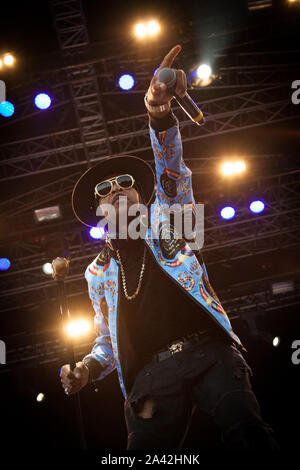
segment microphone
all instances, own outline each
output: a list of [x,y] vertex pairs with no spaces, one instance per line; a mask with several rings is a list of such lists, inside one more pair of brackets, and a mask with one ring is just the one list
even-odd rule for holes
[[158,76],[158,80],[166,85],[169,92],[171,92],[180,106],[183,110],[189,117],[192,120],[198,125],[203,125],[205,122],[202,111],[198,107],[196,103],[191,98],[187,92],[183,98],[179,97],[175,92],[176,82],[176,73],[174,69],[168,68],[164,68],[159,71]]

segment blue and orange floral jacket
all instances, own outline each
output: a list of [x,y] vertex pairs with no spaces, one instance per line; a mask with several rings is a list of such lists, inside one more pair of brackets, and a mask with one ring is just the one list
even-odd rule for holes
[[[145,242],[157,262],[163,271],[172,278],[179,288],[183,288],[187,296],[191,297],[204,308],[226,334],[230,336],[239,347],[245,350],[238,336],[233,332],[230,321],[219,300],[209,282],[207,270],[200,252],[192,251],[186,241],[181,239],[179,243],[172,241],[171,249],[166,251],[166,244],[161,242],[160,238],[153,238],[151,227],[160,227],[164,222],[164,212],[161,205],[178,203],[182,206],[194,208],[195,203],[192,188],[192,173],[183,161],[182,150],[182,142],[177,119],[176,125],[162,132],[157,132],[150,126],[150,137],[155,159],[156,183],[156,196],[150,210],[150,218],[151,224],[147,231]],[[102,367],[101,372],[97,380],[101,380],[117,368],[120,386],[124,397],[128,397],[125,387],[126,380],[123,374],[122,365],[118,343],[119,334],[118,327],[118,296],[120,283],[119,274],[119,261],[112,256],[109,249],[106,245],[101,252],[87,268],[85,274],[88,285],[89,294],[95,313],[94,324],[97,336],[93,349],[85,358],[92,357],[98,361]]]

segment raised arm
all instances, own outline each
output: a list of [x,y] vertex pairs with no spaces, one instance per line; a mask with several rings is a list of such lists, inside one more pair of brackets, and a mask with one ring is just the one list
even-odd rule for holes
[[[187,241],[193,240],[195,236],[195,230],[196,212],[192,186],[192,172],[186,165],[183,159],[182,143],[178,120],[172,112],[171,107],[172,97],[164,84],[159,82],[157,76],[160,69],[166,67],[171,67],[175,58],[181,50],[181,46],[175,46],[164,58],[156,74],[152,79],[146,95],[145,105],[148,111],[151,143],[154,155],[157,186],[155,205],[168,207],[176,205],[176,212],[179,210],[184,218],[182,220],[183,226],[191,228],[184,231]],[[176,93],[182,97],[185,95],[187,86],[186,76],[183,70],[176,70]],[[186,224],[189,219],[190,223]],[[155,209],[154,213],[158,213]]]
[[[181,135],[179,129],[179,124],[177,119],[171,111],[171,103],[172,97],[163,83],[159,82],[157,76],[160,69],[166,67],[171,67],[175,58],[181,50],[181,46],[177,45],[164,58],[156,74],[152,79],[146,95],[147,99],[146,105],[148,110],[151,142],[155,160],[155,165],[157,185],[157,197],[160,204],[180,204],[181,206],[188,205],[192,208],[195,204],[192,187],[192,172],[185,164],[183,158]],[[187,86],[186,76],[183,70],[176,70],[176,93],[182,97],[185,95]],[[165,106],[166,110],[162,110],[161,106]]]

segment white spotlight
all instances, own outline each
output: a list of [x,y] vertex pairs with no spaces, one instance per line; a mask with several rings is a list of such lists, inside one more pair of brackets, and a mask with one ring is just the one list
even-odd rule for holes
[[160,27],[157,21],[153,21],[153,20],[148,22],[147,27],[148,34],[152,36],[156,35],[159,32],[160,28]]
[[12,66],[13,65],[15,60],[13,56],[9,53],[7,53],[6,55],[5,53],[3,60],[4,64],[8,66]]
[[201,64],[197,69],[197,77],[202,80],[207,80],[211,75],[212,71],[211,67],[207,64]]
[[234,164],[235,171],[236,173],[240,173],[244,171],[245,171],[246,167],[245,163],[242,161],[236,161]]
[[245,163],[242,161],[228,161],[223,164],[221,168],[221,172],[222,172],[224,176],[229,176],[239,174],[245,171],[246,167]]
[[142,23],[140,23],[135,26],[135,35],[140,38],[142,38],[146,36],[147,32],[146,26]]
[[69,336],[74,338],[77,337],[82,336],[88,333],[91,329],[91,325],[89,321],[87,320],[73,320],[68,323],[66,327],[66,332]]
[[46,396],[42,393],[39,393],[36,398],[37,403],[38,402],[40,402],[44,401],[45,397]]
[[45,263],[42,268],[44,273],[44,274],[48,275],[52,275],[53,271],[53,269],[51,263],[47,262],[49,263]]
[[233,164],[231,162],[227,162],[223,164],[221,170],[223,174],[227,176],[231,175],[234,171]]
[[276,337],[273,338],[273,342],[272,342],[274,347],[277,347],[280,343],[280,338],[276,336]]

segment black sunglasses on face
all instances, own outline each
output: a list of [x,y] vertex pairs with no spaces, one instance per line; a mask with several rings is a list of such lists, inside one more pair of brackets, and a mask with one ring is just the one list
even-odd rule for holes
[[123,174],[125,175],[121,175],[103,181],[97,184],[96,184],[94,192],[95,196],[104,197],[108,196],[112,191],[113,187],[113,182],[115,182],[117,186],[121,189],[129,189],[133,186],[135,182],[134,178],[131,175],[127,174]]

